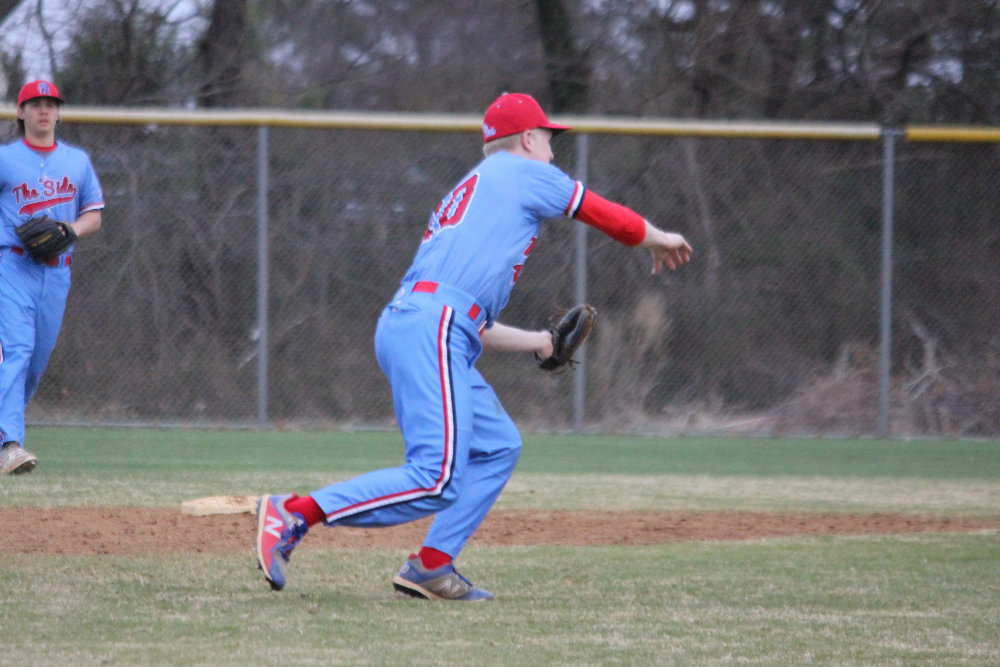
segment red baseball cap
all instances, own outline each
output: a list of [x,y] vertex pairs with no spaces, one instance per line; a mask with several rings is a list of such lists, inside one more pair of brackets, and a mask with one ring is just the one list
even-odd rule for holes
[[483,137],[484,143],[539,127],[548,129],[556,133],[571,129],[570,127],[551,123],[538,103],[530,95],[517,93],[505,93],[490,105],[485,113],[483,123]]
[[29,100],[41,97],[47,97],[55,99],[59,103],[65,102],[60,96],[57,88],[53,83],[42,80],[38,80],[27,83],[23,86],[19,93],[17,101],[18,108],[25,102]]

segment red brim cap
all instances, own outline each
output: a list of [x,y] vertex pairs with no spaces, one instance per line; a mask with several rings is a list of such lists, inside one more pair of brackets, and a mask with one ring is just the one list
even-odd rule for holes
[[515,93],[505,93],[492,103],[484,114],[483,127],[483,137],[484,143],[497,139],[541,127],[556,133],[570,130],[570,127],[553,123],[549,120],[540,106],[530,95]]
[[43,97],[54,98],[58,103],[63,103],[63,99],[60,97],[58,89],[53,83],[42,80],[38,80],[27,83],[23,86],[18,95],[17,106],[19,107],[25,102],[32,99]]

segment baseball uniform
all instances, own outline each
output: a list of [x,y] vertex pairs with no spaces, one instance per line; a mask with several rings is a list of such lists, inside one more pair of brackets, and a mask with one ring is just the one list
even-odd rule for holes
[[0,435],[3,441],[23,442],[25,435],[25,410],[37,388],[59,334],[71,281],[72,246],[63,254],[44,265],[33,261],[21,246],[14,228],[31,218],[46,215],[58,221],[74,222],[83,212],[104,208],[102,189],[89,158],[84,151],[61,142],[44,149],[31,147],[22,139],[0,148]]

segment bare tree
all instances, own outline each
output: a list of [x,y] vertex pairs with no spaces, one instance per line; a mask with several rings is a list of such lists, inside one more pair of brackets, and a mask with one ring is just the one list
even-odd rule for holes
[[171,7],[156,8],[141,0],[109,0],[76,17],[77,29],[70,39],[70,46],[62,55],[57,75],[68,96],[75,104],[167,104],[185,88],[184,83],[191,80],[189,49],[182,44],[177,35],[181,23],[190,20],[189,16],[176,20],[170,18]]
[[19,6],[21,0],[0,0],[0,24]]
[[545,58],[545,69],[548,80],[549,91],[552,98],[552,109],[556,112],[581,112],[586,110],[589,92],[589,79],[591,71],[588,53],[575,46],[569,13],[563,0],[536,0],[535,4]]
[[203,79],[199,92],[199,103],[206,107],[238,107],[243,100],[242,77],[249,37],[247,10],[247,0],[217,0],[213,3],[209,25],[198,44],[198,58]]

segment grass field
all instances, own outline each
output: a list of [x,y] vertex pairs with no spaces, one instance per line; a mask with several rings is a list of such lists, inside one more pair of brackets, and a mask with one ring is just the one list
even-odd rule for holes
[[[681,542],[650,546],[540,547],[471,546],[461,555],[462,570],[498,595],[496,602],[474,606],[395,600],[388,583],[406,553],[393,550],[320,549],[295,552],[285,592],[272,593],[254,570],[248,535],[247,553],[108,556],[4,553],[0,562],[0,624],[7,639],[0,653],[2,665],[192,664],[199,665],[343,664],[396,665],[492,664],[515,665],[691,664],[1000,665],[1000,534],[990,532]],[[939,516],[1000,518],[1000,442],[971,442],[527,436],[521,464],[496,509],[744,510],[855,513],[899,512]],[[371,469],[399,463],[402,443],[395,432],[318,433],[35,428],[28,435],[41,464],[33,475],[0,478],[0,507],[33,507],[68,513],[81,506],[178,507],[182,500],[203,495],[304,491]]]

